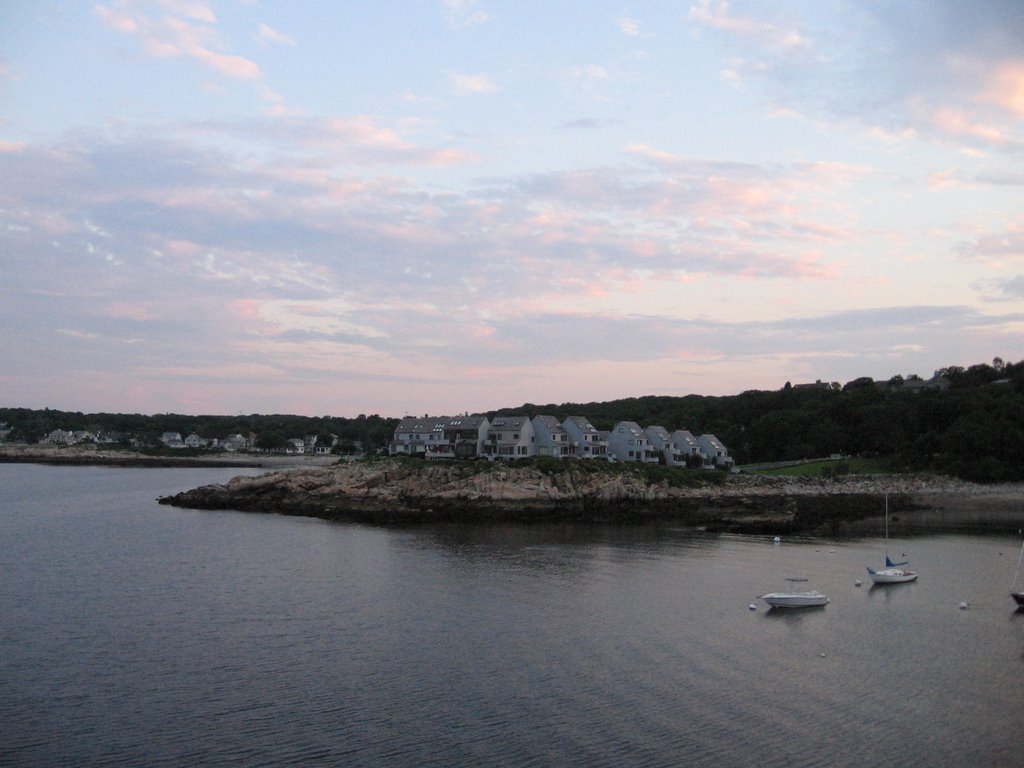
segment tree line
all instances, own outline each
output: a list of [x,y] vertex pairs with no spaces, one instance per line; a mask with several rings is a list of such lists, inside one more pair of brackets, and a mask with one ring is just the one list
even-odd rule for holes
[[1024,481],[1024,362],[1008,363],[995,357],[993,363],[937,370],[932,387],[910,385],[923,383],[917,375],[897,376],[882,382],[863,377],[842,385],[835,382],[803,386],[786,385],[777,391],[752,390],[731,396],[649,396],[598,403],[528,404],[496,412],[505,415],[517,413],[546,413],[562,419],[570,415],[586,415],[598,429],[607,430],[622,420],[716,436],[727,446],[738,465],[826,457],[837,454],[876,457],[892,471],[931,471],[980,482]]
[[[1008,363],[996,357],[991,364],[947,367],[935,373],[943,387],[910,386],[923,383],[917,376],[895,376],[885,382],[863,377],[842,385],[834,381],[807,386],[784,385],[780,390],[750,390],[734,396],[649,396],[602,402],[522,405],[493,411],[486,415],[549,414],[561,420],[570,415],[584,415],[599,429],[609,430],[620,420],[716,435],[729,449],[738,465],[825,457],[837,454],[876,457],[892,471],[933,471],[979,482],[1024,481],[1024,362]],[[162,432],[196,433],[203,437],[222,437],[235,433],[257,435],[258,447],[278,448],[286,439],[308,435],[337,436],[342,445],[358,443],[368,451],[385,449],[400,419],[372,415],[353,418],[280,415],[217,416],[89,414],[50,410],[0,408],[0,418],[12,431],[8,438],[33,442],[54,429],[113,432],[157,443]]]
[[125,443],[131,438],[144,446],[159,446],[161,434],[177,431],[183,437],[194,433],[204,438],[224,438],[231,434],[256,435],[256,447],[271,450],[283,447],[288,439],[316,435],[319,443],[331,444],[336,436],[341,449],[360,447],[372,449],[385,445],[392,437],[399,420],[378,415],[360,415],[354,418],[326,416],[312,417],[293,415],[262,415],[256,414],[232,416],[208,415],[83,413],[48,409],[0,408],[0,422],[6,422],[11,431],[7,439],[33,443],[54,430],[83,431],[108,434]]

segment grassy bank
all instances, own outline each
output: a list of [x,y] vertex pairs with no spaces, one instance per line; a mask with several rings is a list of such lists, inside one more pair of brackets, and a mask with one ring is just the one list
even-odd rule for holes
[[823,459],[795,462],[790,462],[767,466],[762,465],[743,470],[748,474],[764,476],[793,477],[837,477],[851,475],[873,475],[886,474],[890,471],[880,459],[872,458],[849,457],[838,459]]

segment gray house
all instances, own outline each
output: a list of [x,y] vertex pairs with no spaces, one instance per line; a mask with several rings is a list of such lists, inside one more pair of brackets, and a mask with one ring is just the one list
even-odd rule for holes
[[667,430],[661,426],[653,425],[645,428],[644,432],[650,442],[652,447],[660,453],[664,460],[664,463],[669,466],[685,466],[686,461],[685,456],[672,442],[671,436]]
[[489,459],[516,459],[536,455],[534,423],[526,416],[495,416],[491,423],[483,445],[482,455]]
[[689,457],[699,457],[699,463],[703,465],[708,463],[707,457],[702,453],[698,439],[689,431],[680,429],[671,433],[671,440],[674,447],[682,456],[685,463],[692,464],[698,460]]
[[547,415],[533,417],[532,421],[535,437],[536,455],[560,458],[574,455],[567,432],[554,416]]
[[601,434],[590,422],[585,416],[569,416],[561,424],[566,433],[574,456],[581,459],[607,459],[607,441],[602,438]]
[[720,467],[731,468],[734,463],[733,459],[729,454],[727,449],[713,434],[704,434],[697,439],[702,453],[708,458],[713,466]]
[[449,458],[462,459],[475,458],[481,455],[490,427],[487,416],[465,416],[445,417],[436,422],[432,430],[441,430],[441,443],[427,445],[426,459],[438,459]]
[[653,448],[649,439],[641,428],[636,422],[628,421],[620,421],[613,427],[608,437],[608,453],[618,461],[627,462],[659,463],[659,452]]

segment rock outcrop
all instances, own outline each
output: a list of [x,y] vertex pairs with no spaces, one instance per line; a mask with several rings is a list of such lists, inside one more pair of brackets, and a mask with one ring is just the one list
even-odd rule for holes
[[994,521],[1011,530],[1018,526],[1024,487],[1001,488],[1002,497],[987,487],[973,486],[948,479],[907,476],[879,476],[843,479],[785,478],[735,475],[695,487],[675,487],[666,481],[652,482],[632,471],[596,472],[574,461],[554,472],[515,464],[434,463],[387,460],[237,477],[225,485],[205,486],[161,499],[161,503],[194,508],[267,512],[383,524],[427,522],[640,522],[666,520],[717,530],[775,533],[818,530],[852,525],[882,516],[884,495],[888,494],[893,519],[907,524],[934,510],[948,517],[948,505],[935,506],[943,501],[988,498],[991,514],[978,523],[990,530]]

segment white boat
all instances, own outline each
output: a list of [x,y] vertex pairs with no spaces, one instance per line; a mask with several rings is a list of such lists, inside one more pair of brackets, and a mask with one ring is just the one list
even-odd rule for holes
[[1022,560],[1024,560],[1024,542],[1022,542],[1021,552],[1018,559],[1017,568],[1012,588],[1011,589],[1011,595],[1015,601],[1018,607],[1024,608],[1024,590],[1019,589],[1017,585],[1018,579],[1020,575]]
[[799,608],[824,606],[830,602],[828,597],[816,591],[806,591],[804,592],[779,592],[766,594],[760,597],[770,606],[776,608]]
[[908,562],[894,562],[889,558],[888,549],[888,494],[885,498],[885,567],[880,569],[866,567],[870,577],[875,584],[892,584],[909,582],[917,579],[917,573],[903,568]]

